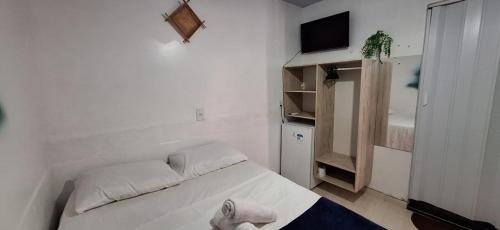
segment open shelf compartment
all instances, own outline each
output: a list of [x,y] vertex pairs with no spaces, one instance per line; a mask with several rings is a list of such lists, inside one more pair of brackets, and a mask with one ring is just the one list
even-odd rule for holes
[[315,108],[316,94],[314,93],[305,93],[285,92],[284,94],[285,116],[290,117],[301,119],[316,120]]
[[317,65],[310,65],[312,66],[288,67],[284,67],[284,77],[283,75],[284,90],[285,92],[290,91],[316,91],[316,71]]
[[339,71],[361,71],[362,69],[362,61],[360,60],[355,60],[351,61],[347,61],[332,63],[320,64],[319,67],[322,71],[326,73],[327,69],[330,67],[332,67],[338,70]]
[[355,174],[351,172],[334,167],[324,164],[320,164],[320,166],[322,166],[326,168],[326,174],[324,177],[320,177],[316,172],[315,176],[316,178],[323,181],[337,186],[349,191],[354,192],[355,192]]

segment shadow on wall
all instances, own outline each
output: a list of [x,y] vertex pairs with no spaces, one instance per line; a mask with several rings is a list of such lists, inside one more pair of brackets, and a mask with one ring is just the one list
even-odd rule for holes
[[75,186],[73,181],[66,181],[63,187],[62,191],[56,199],[55,206],[51,219],[51,225],[49,229],[51,230],[55,230],[59,228],[59,221],[64,211],[65,206],[67,201],[68,201],[69,197],[74,190]]
[[0,103],[0,127],[1,129],[5,121],[6,117],[6,115],[3,109],[3,106],[1,102]]

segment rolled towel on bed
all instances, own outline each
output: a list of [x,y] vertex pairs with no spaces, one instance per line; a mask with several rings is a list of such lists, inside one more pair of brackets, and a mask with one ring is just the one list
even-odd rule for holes
[[276,221],[277,213],[273,210],[267,207],[263,206],[251,201],[235,199],[227,199],[223,204],[222,209],[222,213],[233,223],[238,223],[249,222],[255,224],[266,223],[270,223]]
[[218,210],[215,215],[210,221],[210,225],[215,229],[226,230],[257,230],[257,229],[253,224],[248,222],[238,223],[234,223],[230,221],[227,217],[225,217],[221,210]]
[[248,222],[244,222],[244,223],[237,224],[236,228],[233,229],[235,230],[257,230],[257,227],[253,224]]

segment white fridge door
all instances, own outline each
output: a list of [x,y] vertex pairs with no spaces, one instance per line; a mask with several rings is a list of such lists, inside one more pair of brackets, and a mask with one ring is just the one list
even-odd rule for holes
[[282,153],[281,158],[282,165],[281,170],[281,174],[292,181],[308,189],[311,187],[311,168],[313,145],[314,128],[309,126],[303,126],[291,124],[284,124],[282,127]]

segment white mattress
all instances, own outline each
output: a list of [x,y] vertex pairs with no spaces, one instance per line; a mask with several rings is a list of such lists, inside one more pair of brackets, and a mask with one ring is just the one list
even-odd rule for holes
[[225,199],[232,197],[249,199],[274,208],[278,213],[278,220],[274,223],[266,225],[260,229],[278,229],[286,225],[307,210],[319,199],[318,195],[290,181],[285,178],[254,163],[246,161],[232,166],[188,181],[184,181],[181,185],[130,199],[117,202],[77,215],[74,210],[73,195],[70,197],[60,221],[60,230],[95,230],[99,229],[114,230],[120,230],[135,229],[139,230],[194,229],[198,230],[211,229],[209,221]]

